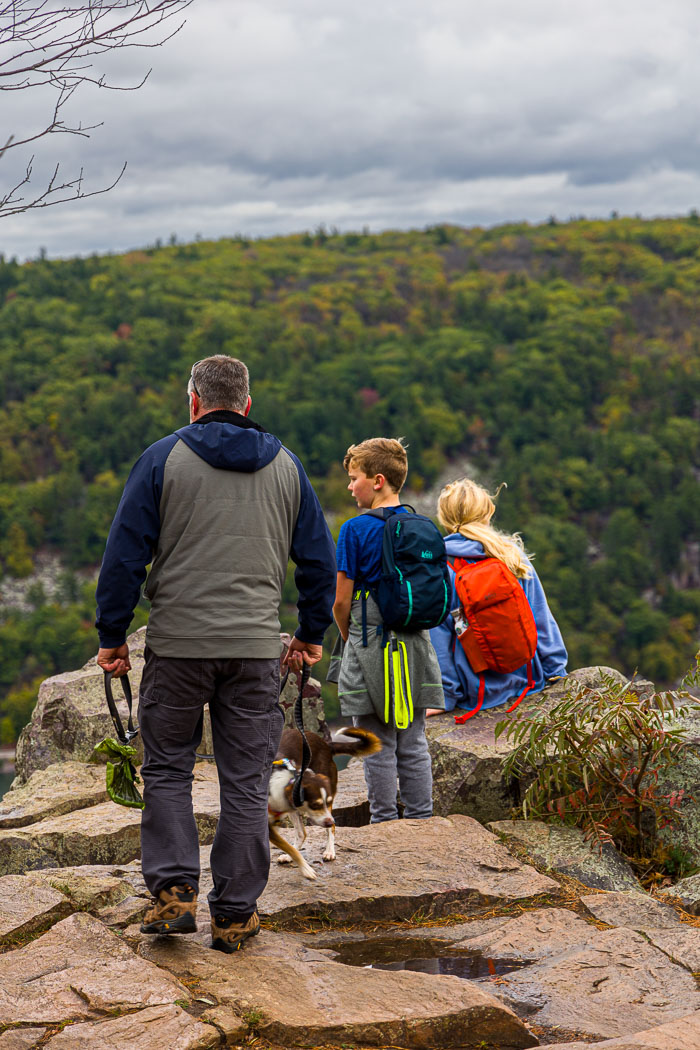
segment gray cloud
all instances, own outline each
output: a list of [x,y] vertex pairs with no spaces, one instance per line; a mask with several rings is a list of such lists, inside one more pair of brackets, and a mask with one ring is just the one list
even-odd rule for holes
[[[487,224],[512,219],[544,220],[549,214],[606,214],[612,210],[653,214],[686,211],[700,202],[700,73],[696,59],[700,29],[700,9],[690,0],[670,0],[663,6],[644,0],[527,0],[492,0],[488,6],[469,0],[353,0],[240,0],[195,0],[183,31],[160,50],[115,55],[109,65],[113,74],[133,83],[149,60],[155,68],[147,85],[137,93],[84,92],[75,109],[86,122],[105,120],[89,141],[67,137],[45,144],[36,165],[44,174],[56,159],[69,171],[84,166],[90,186],[105,185],[127,159],[130,165],[120,185],[106,196],[0,222],[0,250],[23,257],[45,245],[51,254],[127,248],[170,235],[220,237],[237,231],[259,235],[310,228],[322,221],[342,228],[419,226],[440,221]],[[3,98],[3,126],[32,126],[41,116],[41,104],[22,92]],[[11,164],[1,161],[0,176],[6,182]]]

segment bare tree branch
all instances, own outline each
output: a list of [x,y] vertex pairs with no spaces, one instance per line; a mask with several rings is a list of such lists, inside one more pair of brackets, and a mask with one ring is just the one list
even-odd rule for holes
[[[80,87],[85,85],[112,90],[138,90],[150,75],[150,69],[136,84],[114,84],[94,67],[99,58],[119,49],[159,47],[177,33],[184,23],[171,21],[188,7],[192,0],[75,0],[56,7],[50,0],[0,0],[0,91],[11,92],[53,88],[57,93],[50,116],[36,128],[19,134],[12,129],[0,138],[0,161],[12,150],[18,150],[51,135],[66,134],[87,137],[100,123],[87,125],[65,119],[66,106]],[[120,181],[127,164],[109,186],[87,192],[83,185],[83,169],[77,176],[62,178],[57,164],[45,185],[36,193],[26,193],[32,179],[34,156],[26,163],[23,176],[7,191],[0,190],[0,218],[26,211],[108,192]]]

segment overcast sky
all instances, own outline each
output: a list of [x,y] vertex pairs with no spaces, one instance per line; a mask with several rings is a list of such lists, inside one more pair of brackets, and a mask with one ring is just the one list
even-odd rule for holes
[[[24,259],[44,248],[52,256],[126,249],[169,239],[214,238],[236,234],[270,235],[334,225],[342,229],[414,228],[445,221],[469,225],[611,214],[670,215],[700,207],[700,4],[689,0],[395,0],[194,0],[181,33],[157,50],[131,52],[109,67],[116,79],[131,83],[152,64],[152,76],[140,91],[111,93],[88,87],[73,100],[74,114],[85,122],[105,121],[89,138],[55,137],[38,152],[37,175],[43,175],[49,162],[60,161],[66,176],[83,167],[88,189],[108,184],[128,161],[125,177],[110,194],[0,221],[0,251]],[[49,101],[22,90],[1,95],[0,139],[37,127]],[[7,186],[18,160],[9,153],[0,162],[0,186]]]

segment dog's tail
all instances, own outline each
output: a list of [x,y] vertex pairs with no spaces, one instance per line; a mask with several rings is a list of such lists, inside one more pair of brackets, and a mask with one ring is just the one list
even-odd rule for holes
[[334,755],[348,755],[354,758],[363,758],[378,752],[382,749],[382,744],[378,737],[370,731],[362,728],[352,727],[342,728],[332,739],[330,746]]

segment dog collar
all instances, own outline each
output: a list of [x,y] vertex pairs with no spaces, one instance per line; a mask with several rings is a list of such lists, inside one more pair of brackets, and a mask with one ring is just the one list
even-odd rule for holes
[[297,769],[294,763],[291,759],[287,758],[281,758],[273,761],[273,767],[285,768],[289,771],[296,773]]

